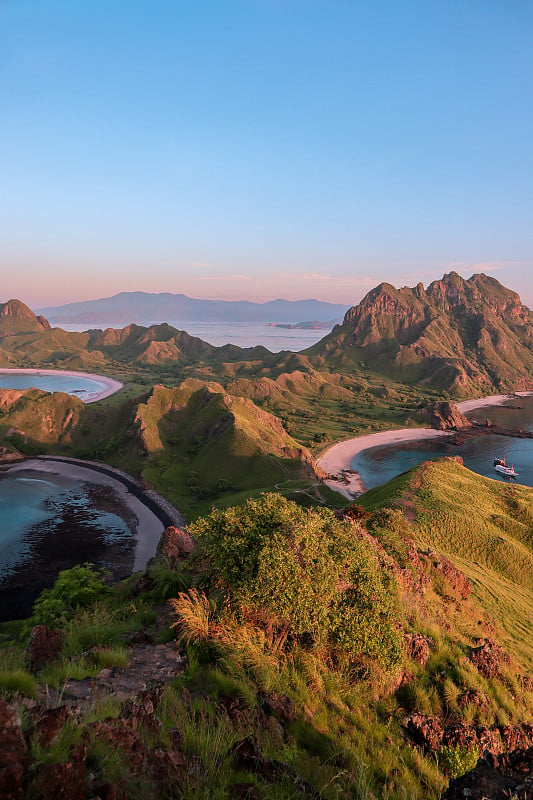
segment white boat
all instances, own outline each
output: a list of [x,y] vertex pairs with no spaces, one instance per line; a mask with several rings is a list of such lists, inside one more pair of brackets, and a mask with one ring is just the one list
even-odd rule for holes
[[508,466],[505,461],[506,460],[496,458],[494,461],[494,468],[496,472],[507,477],[518,477],[518,473],[514,471],[514,466]]

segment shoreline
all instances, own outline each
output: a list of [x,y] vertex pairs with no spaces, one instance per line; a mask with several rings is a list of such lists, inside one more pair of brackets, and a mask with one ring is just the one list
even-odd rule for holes
[[[434,438],[444,438],[456,434],[456,430],[444,431],[429,428],[403,428],[367,434],[333,444],[317,457],[316,462],[319,467],[329,475],[339,476],[337,480],[327,479],[323,481],[325,485],[352,501],[366,491],[362,478],[351,466],[352,460],[362,451],[373,447],[389,445],[415,441],[422,441]],[[509,400],[533,396],[533,392],[525,391],[483,397],[470,400],[460,401],[455,404],[461,413],[467,413],[476,409],[502,405]]]
[[[157,514],[155,509],[150,507],[159,499],[154,492],[144,490],[136,484],[135,480],[117,470],[115,476],[104,464],[105,472],[95,464],[44,457],[36,457],[11,465],[5,470],[5,474],[12,474],[29,470],[57,475],[112,488],[137,519],[136,528],[133,572],[143,569],[155,553],[162,534],[169,523],[185,525],[185,521],[177,511],[174,519],[170,518],[163,521]],[[168,505],[168,509],[162,506],[159,510],[164,516],[169,516],[170,505],[161,498],[161,506]],[[143,498],[144,494],[148,504]]]
[[[0,367],[0,375],[9,374],[70,376],[74,377],[91,379],[104,386],[101,391],[88,393],[86,398],[80,398],[85,404],[96,402],[111,396],[124,387],[123,383],[107,376],[77,371],[53,369],[23,368],[8,368]],[[77,396],[76,394],[71,396]]]

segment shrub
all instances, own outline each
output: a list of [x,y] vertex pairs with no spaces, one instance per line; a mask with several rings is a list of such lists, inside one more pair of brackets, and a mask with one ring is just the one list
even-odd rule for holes
[[79,609],[87,607],[106,594],[110,592],[109,588],[105,586],[91,564],[81,565],[60,572],[52,588],[44,590],[34,604],[32,617],[28,621],[29,626],[41,624],[54,628],[62,625],[67,621],[73,618]]
[[402,642],[396,625],[397,607],[395,586],[391,578],[380,568],[374,550],[360,537],[358,526],[348,521],[340,522],[329,509],[306,510],[277,494],[266,494],[257,500],[248,500],[243,506],[214,511],[191,527],[192,534],[200,540],[208,557],[213,578],[219,579],[232,595],[237,607],[266,609],[274,622],[308,641],[340,647],[354,657],[369,656],[376,659],[386,668],[396,668],[402,660]]
[[479,750],[475,747],[470,749],[456,745],[443,746],[439,754],[439,764],[443,771],[452,778],[456,778],[461,776],[473,769],[477,764],[479,757]]

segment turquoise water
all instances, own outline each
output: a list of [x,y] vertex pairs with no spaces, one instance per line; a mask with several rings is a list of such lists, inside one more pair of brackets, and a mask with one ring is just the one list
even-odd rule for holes
[[59,375],[44,372],[37,374],[31,374],[15,372],[0,374],[0,388],[6,388],[24,390],[35,388],[50,392],[63,392],[75,395],[84,400],[89,396],[103,391],[107,388],[105,384],[93,378],[65,374]]
[[[533,487],[533,439],[523,439],[490,435],[477,437],[466,440],[464,444],[456,447],[449,444],[445,439],[414,442],[407,445],[384,446],[368,449],[357,455],[353,460],[351,466],[360,473],[362,481],[367,489],[381,485],[398,475],[424,461],[451,455],[461,455],[467,468],[481,475],[498,480],[516,482]],[[488,417],[495,423],[511,429],[533,430],[533,398],[525,398],[518,401],[523,409],[512,409],[505,406],[480,409],[467,414],[471,418],[483,421]],[[519,475],[516,481],[500,476],[494,471],[493,458],[505,458],[508,464],[512,464]],[[515,399],[511,404],[518,404]]]
[[113,488],[102,484],[95,484],[57,474],[28,469],[0,475],[0,621],[30,614],[32,604],[43,588],[52,584],[59,571],[81,563],[93,563],[117,578],[130,574],[134,563],[137,529],[137,519]]
[[88,533],[102,538],[104,545],[123,541],[126,545],[134,532],[121,516],[94,505],[94,491],[102,492],[102,486],[95,487],[91,492],[91,485],[77,480],[51,475],[44,478],[29,470],[25,472],[0,477],[0,518],[2,522],[0,536],[0,581],[13,572],[23,563],[33,557],[36,546],[41,545],[44,537],[50,536],[64,524],[69,524],[73,541],[77,538],[80,513],[85,519],[84,525]]

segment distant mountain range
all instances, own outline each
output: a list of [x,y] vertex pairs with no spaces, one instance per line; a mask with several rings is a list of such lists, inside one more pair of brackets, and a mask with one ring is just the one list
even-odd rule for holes
[[[342,323],[316,344],[302,352],[273,354],[263,347],[242,349],[233,345],[215,347],[168,324],[152,324],[148,328],[132,323],[123,328],[102,330],[93,328],[82,333],[69,333],[56,327],[52,329],[44,316],[37,316],[20,301],[13,300],[0,306],[0,363],[33,366],[48,364],[66,368],[115,370],[125,364],[166,369],[189,369],[198,374],[214,376],[275,377],[292,369],[309,373],[316,371],[364,377],[365,373],[390,378],[397,382],[462,397],[533,388],[533,313],[521,303],[520,297],[493,278],[480,274],[466,280],[453,271],[425,288],[421,283],[413,288],[396,288],[385,282],[371,290],[359,304],[347,310]],[[199,303],[205,314],[210,306],[226,313],[229,307],[240,308],[244,316],[252,309],[262,309],[263,318],[273,322],[277,309],[297,308],[304,318],[318,319],[324,306],[330,310],[343,308],[313,301],[278,301],[262,304],[191,300],[182,296],[184,304]],[[130,293],[116,296],[131,313]]]
[[457,396],[476,393],[489,393],[493,390],[528,389],[533,388],[533,313],[521,303],[519,295],[505,287],[496,280],[483,274],[477,274],[466,280],[456,273],[452,272],[425,288],[421,283],[415,287],[398,289],[385,282],[371,290],[361,302],[347,311],[342,325],[336,326],[330,334],[305,352],[313,361],[318,357],[319,363],[330,369],[348,370],[356,364],[403,382],[450,392]]
[[263,303],[194,299],[182,294],[131,292],[123,292],[111,297],[39,309],[40,313],[54,324],[75,324],[92,326],[113,325],[125,323],[151,324],[161,322],[179,323],[184,322],[205,322],[296,323],[305,320],[317,320],[334,323],[342,320],[349,305],[333,304],[312,299],[299,301],[277,300]]

